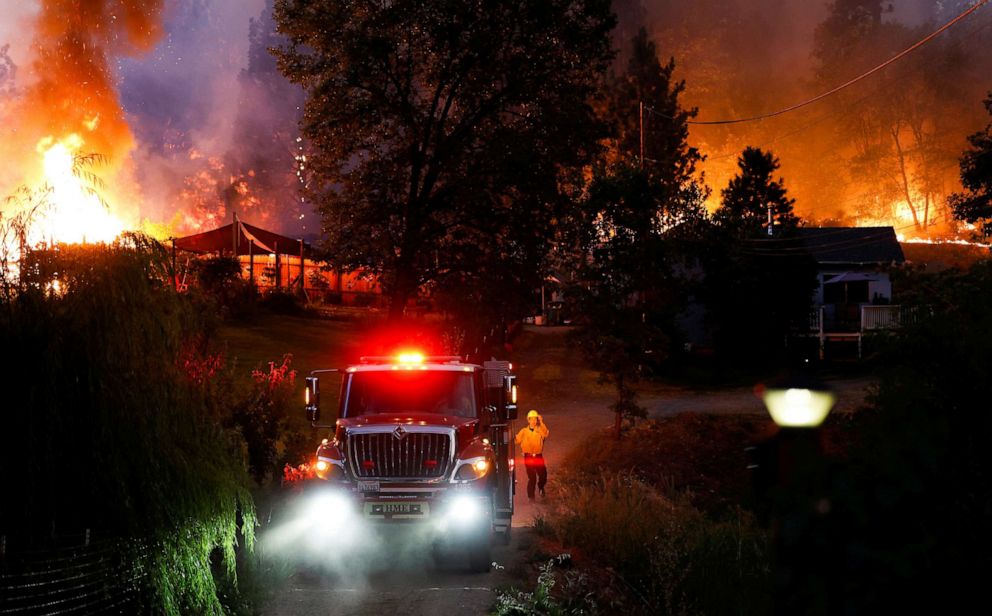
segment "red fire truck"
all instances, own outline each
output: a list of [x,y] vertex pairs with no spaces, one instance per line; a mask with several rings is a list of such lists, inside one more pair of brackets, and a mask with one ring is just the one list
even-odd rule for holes
[[[509,542],[515,485],[513,458],[512,423],[517,415],[515,377],[508,362],[490,360],[481,365],[467,363],[454,356],[428,356],[405,352],[394,357],[363,357],[359,363],[340,370],[315,370],[306,379],[306,413],[315,428],[333,430],[317,449],[316,478],[309,488],[327,493],[348,516],[346,524],[397,525],[409,524],[428,529],[436,556],[453,547],[465,548],[472,571],[489,571],[491,540]],[[320,373],[338,372],[342,375],[337,418],[333,424],[320,424]]]

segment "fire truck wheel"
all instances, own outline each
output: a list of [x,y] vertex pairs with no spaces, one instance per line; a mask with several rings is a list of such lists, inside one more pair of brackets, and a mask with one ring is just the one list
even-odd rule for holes
[[469,567],[472,572],[479,573],[486,573],[490,571],[491,565],[491,552],[490,539],[488,535],[484,535],[477,539],[469,546],[468,551]]

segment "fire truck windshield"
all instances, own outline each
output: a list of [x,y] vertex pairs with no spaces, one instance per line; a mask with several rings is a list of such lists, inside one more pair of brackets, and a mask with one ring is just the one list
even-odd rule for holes
[[394,413],[422,413],[476,417],[476,407],[472,374],[460,371],[420,370],[358,371],[349,375],[343,417],[355,417],[364,415]]

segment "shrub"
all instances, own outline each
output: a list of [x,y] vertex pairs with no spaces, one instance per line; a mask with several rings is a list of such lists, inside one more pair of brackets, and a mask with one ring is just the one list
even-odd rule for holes
[[4,505],[0,510],[0,533],[26,545],[39,544],[54,533],[71,534],[90,528],[98,535],[128,538],[147,547],[146,569],[154,600],[148,611],[171,613],[221,613],[211,560],[215,551],[221,555],[220,577],[234,578],[236,544],[251,549],[254,539],[254,504],[248,489],[250,482],[240,459],[238,435],[224,428],[226,407],[213,385],[218,363],[209,353],[210,320],[195,297],[174,292],[165,249],[143,236],[129,236],[110,246],[63,246],[31,253],[21,263],[20,276],[6,270],[0,305],[0,363],[6,401],[0,407],[0,469],[23,471],[0,473]]
[[563,575],[564,581],[557,593],[552,594],[558,583],[555,567],[569,564],[571,559],[568,554],[562,554],[541,565],[534,592],[518,591],[513,589],[498,592],[494,613],[498,616],[594,615],[600,612],[586,574],[574,571],[565,571]]
[[563,466],[587,480],[597,478],[603,468],[630,473],[671,498],[689,497],[693,505],[713,514],[718,514],[746,500],[751,490],[750,481],[746,468],[745,448],[763,440],[775,426],[768,419],[683,413],[673,417],[642,422],[632,428],[619,440],[606,437],[605,432],[594,435],[566,456]]
[[276,462],[277,441],[284,432],[294,388],[296,371],[291,369],[292,356],[287,354],[280,365],[270,362],[267,370],[257,366],[251,373],[252,385],[243,398],[235,403],[232,415],[233,424],[240,430],[246,446],[249,472],[260,483],[270,476],[277,467]]
[[265,309],[275,314],[296,315],[302,314],[304,311],[297,296],[290,292],[283,290],[277,290],[265,294],[260,304]]
[[556,483],[557,503],[541,522],[563,546],[580,550],[602,566],[613,570],[628,585],[629,609],[651,614],[716,613],[765,614],[770,610],[771,592],[767,534],[756,527],[751,516],[740,510],[729,521],[713,521],[688,503],[667,499],[651,486],[627,473],[604,472],[594,480],[565,475]]

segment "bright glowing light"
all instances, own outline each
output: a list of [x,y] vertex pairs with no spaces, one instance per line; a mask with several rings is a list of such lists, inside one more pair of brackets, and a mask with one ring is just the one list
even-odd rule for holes
[[775,423],[784,427],[815,427],[820,425],[827,416],[835,401],[835,397],[832,393],[825,391],[816,391],[808,389],[766,389],[762,397]]
[[318,460],[315,466],[316,471],[320,473],[320,472],[324,472],[329,469],[330,465],[327,461],[323,460]]
[[483,512],[478,499],[466,496],[461,496],[452,501],[448,511],[448,517],[455,522],[471,522],[478,519]]
[[398,355],[398,359],[399,363],[404,364],[420,364],[424,362],[424,357],[422,353],[414,352],[403,352]]
[[82,140],[76,135],[71,135],[65,139],[52,143],[51,139],[42,140],[38,145],[38,150],[43,156],[43,162],[45,181],[50,188],[49,207],[40,210],[28,233],[28,241],[32,246],[41,243],[110,243],[126,230],[125,224],[110,212],[97,194],[87,188],[73,170],[75,154],[82,145]]
[[489,465],[486,460],[478,460],[473,465],[476,472],[481,475],[487,471]]

